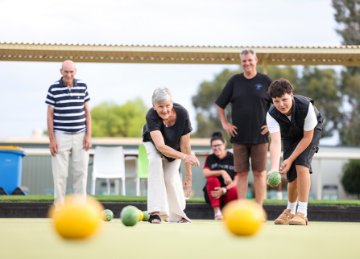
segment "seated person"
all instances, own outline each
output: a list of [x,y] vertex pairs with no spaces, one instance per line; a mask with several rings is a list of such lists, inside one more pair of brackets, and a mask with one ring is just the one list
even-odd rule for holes
[[233,154],[226,150],[225,140],[220,132],[216,132],[212,134],[210,142],[212,150],[212,154],[208,155],[205,160],[203,168],[203,173],[207,180],[206,184],[203,189],[205,199],[212,207],[214,211],[214,220],[221,220],[222,218],[221,208],[227,203],[238,198],[233,161]]

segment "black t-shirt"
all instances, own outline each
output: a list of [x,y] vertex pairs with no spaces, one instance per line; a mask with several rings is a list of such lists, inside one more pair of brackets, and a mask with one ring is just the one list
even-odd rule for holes
[[268,139],[267,136],[261,135],[261,126],[266,125],[266,114],[272,102],[271,98],[267,93],[268,88],[271,83],[271,79],[266,75],[259,73],[252,79],[248,79],[244,77],[243,73],[232,76],[227,83],[216,101],[216,104],[223,109],[231,102],[231,112],[232,122],[237,128],[238,134],[230,139],[232,143],[243,144],[254,144],[267,143]]
[[[176,112],[176,121],[174,125],[169,127],[165,126],[162,119],[158,115],[156,111],[152,108],[150,108],[146,115],[146,124],[143,130],[143,142],[153,142],[151,138],[150,132],[152,131],[159,130],[162,134],[165,144],[176,150],[180,151],[180,140],[182,136],[187,134],[191,132],[192,130],[191,124],[187,110],[179,104],[175,103],[172,105]],[[173,161],[175,159],[166,157],[169,161]]]
[[[211,170],[225,170],[234,181],[235,174],[234,171],[234,165],[233,154],[230,152],[228,150],[226,156],[222,159],[218,158],[215,154],[211,154],[206,157],[203,168],[206,169],[204,168]],[[221,186],[226,186],[225,184],[222,176],[217,176],[221,183]]]

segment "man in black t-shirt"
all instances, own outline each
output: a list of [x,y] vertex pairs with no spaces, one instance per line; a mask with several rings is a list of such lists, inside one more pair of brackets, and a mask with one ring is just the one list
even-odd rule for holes
[[[271,83],[271,79],[267,76],[256,71],[257,60],[256,53],[252,50],[246,50],[240,53],[241,64],[244,72],[233,76],[227,83],[216,101],[217,112],[223,128],[231,137],[231,142],[233,145],[235,170],[238,174],[238,183],[237,181],[239,199],[246,198],[248,182],[248,172],[250,168],[250,158],[254,179],[255,197],[257,202],[261,205],[266,195],[266,159],[268,144],[268,139],[267,135],[268,131],[266,124],[266,114],[272,102],[270,97],[267,93],[267,89]],[[227,119],[225,112],[225,108],[231,102],[231,124]]]

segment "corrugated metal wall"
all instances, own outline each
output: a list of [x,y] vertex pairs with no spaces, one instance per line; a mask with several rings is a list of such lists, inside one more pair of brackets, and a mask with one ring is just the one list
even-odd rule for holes
[[[27,186],[29,194],[53,194],[53,180],[51,168],[51,159],[49,155],[33,155],[29,154],[23,158],[22,179],[22,186]],[[135,189],[136,185],[135,180],[135,159],[127,159],[125,165],[126,163],[126,195],[135,195],[136,191]],[[96,194],[103,194],[106,190],[105,181],[99,178],[96,183]],[[87,188],[89,194],[90,192],[92,168],[92,162],[93,158],[91,155],[88,170],[88,184]],[[68,179],[67,188],[67,193],[72,193],[72,176],[70,171]],[[118,187],[117,183],[112,182],[111,187],[112,185],[111,192],[115,194],[115,186]],[[145,187],[144,185],[141,186]]]
[[29,188],[29,194],[53,194],[53,179],[51,169],[51,164],[49,156],[39,155],[28,155],[23,158],[22,179],[22,185]]

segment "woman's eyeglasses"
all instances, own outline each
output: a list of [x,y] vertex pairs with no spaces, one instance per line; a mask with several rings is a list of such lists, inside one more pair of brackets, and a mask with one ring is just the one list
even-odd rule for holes
[[210,146],[213,148],[217,148],[222,146],[224,144],[217,144]]

